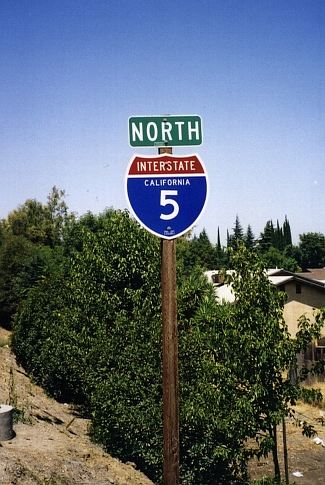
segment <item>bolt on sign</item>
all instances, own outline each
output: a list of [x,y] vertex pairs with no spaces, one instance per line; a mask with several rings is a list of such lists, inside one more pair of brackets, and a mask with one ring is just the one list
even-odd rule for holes
[[178,116],[145,117],[129,117],[129,142],[132,147],[161,146],[177,146],[198,145],[202,145],[202,126],[201,119],[198,115]]

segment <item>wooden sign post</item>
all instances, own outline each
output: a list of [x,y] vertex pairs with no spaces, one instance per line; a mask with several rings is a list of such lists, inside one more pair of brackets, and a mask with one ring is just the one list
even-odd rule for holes
[[[164,485],[179,485],[179,412],[178,345],[177,318],[177,298],[176,275],[176,239],[169,240],[161,239],[161,280],[162,302],[162,348],[163,370],[163,438],[164,442],[163,453],[164,458],[163,471],[163,481]],[[172,147],[164,147],[159,149],[159,153],[172,153]]]

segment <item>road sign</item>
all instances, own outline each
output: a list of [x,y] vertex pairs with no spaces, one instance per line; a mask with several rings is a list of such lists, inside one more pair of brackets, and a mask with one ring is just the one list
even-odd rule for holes
[[132,147],[159,146],[175,146],[198,145],[202,144],[202,127],[201,118],[196,115],[190,115],[186,116],[171,116],[149,117],[133,117],[129,118],[129,142]]
[[145,157],[138,155],[133,156],[128,167],[126,177],[126,195],[135,218],[150,232],[164,239],[173,239],[185,233],[196,223],[204,208],[207,200],[208,184],[206,171],[202,162],[197,155],[177,156],[162,154],[164,155],[149,156]]

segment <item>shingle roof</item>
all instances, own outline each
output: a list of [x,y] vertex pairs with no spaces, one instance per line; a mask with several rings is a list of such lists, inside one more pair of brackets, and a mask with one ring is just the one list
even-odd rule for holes
[[325,282],[325,268],[312,268],[298,274],[306,278],[313,279],[320,281]]

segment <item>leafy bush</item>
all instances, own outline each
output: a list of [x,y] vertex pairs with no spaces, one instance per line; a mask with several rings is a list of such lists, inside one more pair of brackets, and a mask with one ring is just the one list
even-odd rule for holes
[[[43,279],[30,292],[16,319],[13,346],[21,363],[32,373],[37,380],[59,399],[83,402],[93,417],[92,436],[112,453],[122,458],[134,461],[157,482],[161,479],[162,461],[162,409],[160,267],[159,241],[144,231],[124,212],[109,211],[95,220],[87,218],[73,225],[68,240],[69,259],[51,277]],[[242,472],[242,457],[237,454],[243,440],[233,441],[234,434],[229,433],[223,420],[228,411],[216,411],[222,399],[216,391],[215,380],[222,374],[211,358],[211,334],[218,307],[211,289],[202,275],[197,274],[180,282],[179,297],[179,314],[181,418],[181,469],[182,483],[213,483],[216,476],[230,484],[233,477]]]

